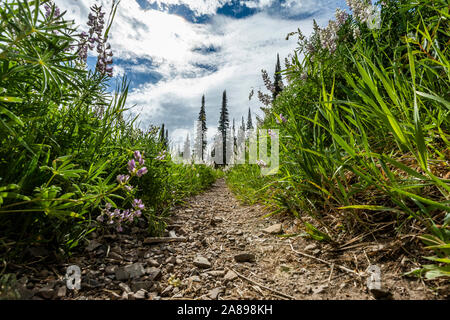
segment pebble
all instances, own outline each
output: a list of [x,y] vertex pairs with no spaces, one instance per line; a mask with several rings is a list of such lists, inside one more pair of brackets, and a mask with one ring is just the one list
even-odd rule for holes
[[173,289],[173,287],[174,286],[170,285],[168,286],[161,292],[161,296],[168,296]]
[[256,259],[255,255],[251,253],[246,252],[242,252],[234,256],[235,261],[238,262],[254,262]]
[[108,265],[107,267],[106,265],[105,272],[105,273],[111,275],[111,274],[115,274],[115,270],[117,269],[117,266],[113,265]]
[[211,268],[211,263],[205,257],[199,256],[195,258],[193,262],[194,265],[200,268]]
[[146,290],[142,289],[139,290],[135,293],[133,295],[136,300],[144,300],[146,298],[147,292]]
[[211,299],[216,300],[218,298],[219,294],[223,292],[223,289],[221,288],[215,288],[211,290],[208,294]]
[[120,283],[119,286],[124,292],[128,293],[132,292],[130,288],[127,284],[123,283]]
[[87,251],[90,252],[96,249],[102,245],[101,243],[95,240],[90,240],[88,246],[86,248]]
[[161,269],[154,267],[150,267],[145,270],[146,274],[148,274],[151,281],[157,281],[162,277],[162,273]]
[[67,292],[67,287],[65,286],[61,286],[60,288],[59,286],[58,292],[57,294],[58,298],[64,298],[66,296]]
[[317,249],[318,245],[315,243],[314,243],[307,245],[304,249],[304,251],[311,251]]
[[225,274],[224,279],[226,281],[232,281],[236,279],[238,277],[236,273],[230,270]]
[[261,230],[264,232],[270,234],[278,234],[282,233],[282,224],[280,223],[268,227],[264,229]]
[[53,298],[54,294],[55,294],[55,290],[52,288],[48,287],[44,287],[40,289],[39,289],[37,293],[37,295],[45,299],[49,299]]

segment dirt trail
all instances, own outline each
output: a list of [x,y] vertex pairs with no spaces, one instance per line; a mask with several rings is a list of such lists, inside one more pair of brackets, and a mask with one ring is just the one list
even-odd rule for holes
[[[25,298],[36,299],[303,299],[374,299],[374,294],[367,291],[366,278],[353,272],[364,272],[373,256],[384,250],[386,258],[393,253],[389,248],[369,245],[332,253],[329,246],[301,237],[283,237],[262,230],[270,227],[277,228],[276,224],[282,223],[282,234],[299,233],[299,227],[294,219],[287,217],[261,218],[265,213],[261,206],[241,206],[222,180],[218,180],[208,191],[191,199],[186,206],[174,210],[166,235],[180,241],[165,243],[151,243],[154,239],[147,237],[144,229],[133,228],[131,234],[113,235],[94,235],[84,252],[58,264],[29,267],[17,271]],[[419,280],[402,278],[400,270],[410,268],[409,261],[401,257],[392,261],[388,258],[380,263],[382,291],[373,293],[382,295],[388,292],[393,299],[439,299]],[[69,265],[78,265],[82,270],[80,291],[66,290],[64,275]]]

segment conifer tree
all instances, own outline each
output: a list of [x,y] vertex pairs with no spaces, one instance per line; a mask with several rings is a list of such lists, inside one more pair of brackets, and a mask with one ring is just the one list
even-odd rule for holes
[[223,164],[226,165],[226,161],[227,157],[226,153],[227,145],[226,140],[227,142],[227,132],[229,128],[229,122],[227,104],[227,102],[226,89],[223,93],[222,106],[219,121],[219,125],[218,130],[221,135],[222,135],[223,157]]
[[165,128],[165,124],[163,123],[160,129],[159,136],[159,141],[160,143],[164,143]]
[[280,73],[281,71],[281,67],[280,63],[279,54],[277,54],[277,61],[275,69],[274,79],[274,83],[273,100],[275,100],[279,93],[283,90],[282,77]]
[[253,126],[251,112],[250,107],[249,110],[247,124],[247,130],[250,130],[254,128]]
[[201,153],[201,160],[204,160],[204,155],[207,145],[206,133],[207,129],[206,122],[205,100],[205,96],[203,94],[202,99],[202,103],[201,108],[198,119],[201,123],[201,127],[200,130],[201,130],[199,139],[202,141],[200,141]]

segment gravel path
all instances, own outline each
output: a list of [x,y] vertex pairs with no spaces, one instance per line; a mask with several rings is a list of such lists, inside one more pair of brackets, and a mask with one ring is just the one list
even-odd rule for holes
[[[174,209],[164,239],[149,238],[144,229],[134,228],[129,234],[93,235],[85,250],[66,261],[60,261],[52,265],[32,265],[25,267],[17,266],[16,273],[22,298],[31,299],[202,299],[366,299],[384,298],[405,299],[434,299],[443,297],[431,292],[422,281],[400,277],[404,269],[411,269],[411,262],[400,254],[395,246],[363,244],[350,249],[337,251],[330,246],[298,236],[286,237],[290,235],[302,233],[301,226],[296,220],[286,216],[262,218],[267,212],[260,206],[242,206],[231,193],[223,180],[218,180],[208,191],[189,200],[184,207]],[[366,268],[376,260],[381,270],[381,290],[368,290]],[[66,289],[65,273],[70,265],[78,265],[81,270],[81,290]]]

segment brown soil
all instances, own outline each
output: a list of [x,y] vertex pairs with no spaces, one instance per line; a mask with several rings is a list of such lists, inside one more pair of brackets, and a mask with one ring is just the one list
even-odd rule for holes
[[[403,273],[418,266],[413,257],[420,257],[423,252],[412,252],[403,247],[401,241],[391,239],[381,243],[355,241],[335,247],[300,236],[285,236],[301,233],[301,225],[294,219],[285,215],[262,218],[266,213],[261,205],[243,206],[234,197],[223,180],[218,180],[210,190],[189,200],[186,206],[174,209],[166,233],[167,237],[183,237],[185,241],[149,244],[150,240],[144,229],[134,228],[129,234],[93,235],[89,246],[82,252],[65,261],[53,264],[31,264],[27,266],[9,266],[9,271],[16,274],[22,298],[35,299],[256,299],[295,299],[299,300],[320,299],[372,299],[379,298],[402,299],[445,299],[450,290],[446,281],[425,282],[419,279],[403,277]],[[82,271],[82,282],[80,291],[66,290],[64,276],[69,265],[78,265]],[[381,290],[370,292],[367,287],[368,265],[377,265],[381,271]],[[117,270],[133,263],[141,271],[132,280],[118,280]],[[279,234],[270,234],[261,230],[279,223],[283,225]],[[236,256],[243,253],[240,258],[250,260],[246,262],[236,262]],[[203,257],[203,265],[193,262],[199,257]]]

